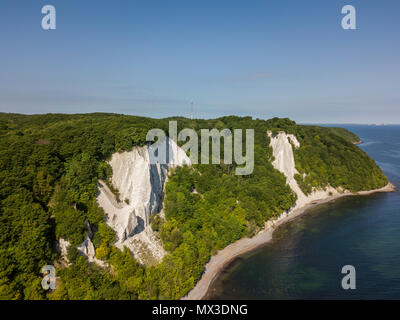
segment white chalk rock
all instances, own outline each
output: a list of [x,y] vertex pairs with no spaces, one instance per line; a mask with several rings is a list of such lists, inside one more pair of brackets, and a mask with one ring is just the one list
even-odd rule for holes
[[274,161],[271,163],[274,167],[285,175],[287,183],[295,193],[297,197],[295,208],[301,207],[308,203],[328,197],[330,193],[337,194],[337,190],[329,186],[324,189],[317,190],[313,190],[313,192],[307,196],[303,193],[294,177],[298,172],[295,167],[295,162],[292,144],[295,148],[299,148],[300,144],[297,139],[293,134],[287,134],[281,131],[277,135],[273,136],[271,132],[267,132],[271,140],[270,145],[273,150]]
[[[105,262],[100,260],[95,257],[96,251],[95,253],[95,248],[93,244],[91,239],[93,235],[90,225],[87,220],[86,223],[88,230],[88,234],[82,244],[77,247],[76,248],[79,254],[87,258],[89,263],[96,263],[101,266],[105,266]],[[60,254],[62,259],[69,265],[69,261],[67,256],[68,252],[68,248],[70,247],[70,241],[60,238],[57,243],[57,249]]]
[[70,243],[69,241],[62,238],[60,238],[57,242],[56,244],[57,250],[61,256],[61,259],[65,261],[68,265],[69,264],[68,257],[67,258],[68,251],[69,245],[70,247]]
[[[139,261],[146,264],[144,256],[152,255],[155,260],[160,261],[165,253],[160,242],[156,240],[149,224],[151,214],[159,213],[162,209],[162,205],[164,194],[164,188],[170,168],[185,165],[191,165],[191,161],[184,151],[172,140],[167,138],[166,144],[169,148],[159,148],[152,146],[135,147],[132,151],[113,154],[109,163],[112,167],[113,173],[111,181],[113,185],[119,192],[120,202],[116,201],[115,197],[104,182],[99,181],[99,193],[97,199],[99,206],[103,208],[107,216],[106,221],[108,225],[116,231],[117,237],[116,246],[121,249],[126,245]],[[167,163],[157,163],[157,157],[162,159],[164,155]]]
[[88,234],[85,239],[81,245],[77,247],[79,254],[86,257],[89,263],[96,263],[101,266],[105,265],[104,261],[99,260],[95,257],[96,253],[94,245],[91,239],[92,239],[93,235],[89,222],[86,219],[87,230],[88,228]]

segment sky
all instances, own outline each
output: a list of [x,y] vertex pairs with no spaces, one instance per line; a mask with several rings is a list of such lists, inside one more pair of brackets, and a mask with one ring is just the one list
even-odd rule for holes
[[[400,0],[291,0],[270,1],[234,0],[195,1],[191,0],[134,1],[102,0],[91,1],[71,0],[1,0],[0,8],[0,111],[27,114],[109,112],[153,117],[190,116],[190,101],[194,101],[194,118],[213,118],[226,115],[251,116],[255,118],[288,117],[300,123],[400,123]],[[342,7],[349,4],[356,8],[357,30],[345,30],[341,27]],[[42,30],[42,7],[49,4],[56,8],[56,30]]]

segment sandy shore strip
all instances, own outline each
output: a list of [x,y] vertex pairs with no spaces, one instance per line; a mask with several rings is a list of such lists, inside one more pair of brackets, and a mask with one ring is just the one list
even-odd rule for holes
[[300,207],[296,207],[287,213],[282,214],[279,218],[267,222],[265,228],[252,238],[243,238],[229,245],[223,249],[217,252],[217,254],[211,257],[210,261],[206,264],[204,272],[201,278],[193,289],[186,296],[181,299],[186,300],[200,300],[206,295],[209,288],[213,281],[225,267],[236,258],[241,255],[255,249],[260,246],[272,240],[273,232],[281,225],[292,220],[305,212],[309,209],[318,205],[332,201],[336,199],[348,196],[367,195],[379,192],[393,192],[397,188],[391,183],[380,189],[367,191],[363,191],[356,193],[351,193],[335,194],[324,199],[312,201]]

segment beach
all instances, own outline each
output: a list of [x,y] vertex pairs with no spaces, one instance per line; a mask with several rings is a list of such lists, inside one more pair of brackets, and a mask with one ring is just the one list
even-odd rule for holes
[[353,193],[349,192],[339,193],[317,200],[312,200],[307,203],[301,203],[289,211],[282,214],[277,218],[269,220],[265,224],[265,228],[261,230],[258,234],[251,238],[244,238],[237,241],[218,251],[216,255],[212,256],[210,260],[206,265],[201,278],[193,289],[186,296],[181,299],[186,300],[201,300],[207,293],[209,288],[213,281],[226,266],[236,258],[267,243],[272,240],[274,231],[281,225],[303,214],[309,209],[324,203],[330,202],[342,197],[353,196],[362,196],[380,192],[391,192],[395,191],[395,186],[391,183],[382,188],[378,189]]

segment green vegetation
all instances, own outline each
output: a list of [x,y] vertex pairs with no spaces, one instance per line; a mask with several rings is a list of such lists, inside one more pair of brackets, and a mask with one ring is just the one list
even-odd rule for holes
[[341,137],[349,142],[356,144],[360,142],[361,140],[359,136],[352,132],[344,128],[340,127],[331,127],[327,128],[329,131]]
[[355,192],[362,190],[370,190],[382,187],[388,183],[387,179],[373,160],[352,142],[336,134],[336,130],[332,131],[331,128],[324,128],[312,126],[297,126],[296,135],[301,145],[301,149],[295,150],[295,157],[296,167],[300,174],[295,177],[304,193],[309,194],[313,188],[323,188],[329,185],[335,188],[341,188]]
[[[189,127],[198,130],[205,128],[255,129],[255,169],[251,176],[234,176],[235,165],[200,165],[176,168],[167,183],[165,201],[165,220],[158,215],[151,217],[152,228],[159,234],[168,253],[160,264],[150,267],[140,265],[126,248],[123,252],[114,247],[115,234],[106,224],[103,210],[99,208],[96,201],[98,179],[108,181],[112,171],[106,161],[115,152],[144,145],[147,131],[152,128],[168,129],[168,119],[161,120],[112,114],[65,115],[55,114],[30,116],[0,113],[0,299],[176,299],[184,295],[194,286],[211,254],[238,239],[255,234],[263,225],[266,220],[290,208],[297,199],[285,182],[285,177],[271,166],[272,152],[267,131],[278,132],[282,130],[296,135],[301,145],[295,154],[297,168],[301,175],[296,177],[305,193],[316,187],[334,186],[355,191],[383,187],[388,181],[374,161],[335,130],[312,126],[299,126],[287,119],[253,120],[249,117],[227,117],[211,120],[190,120],[177,117],[179,129]],[[54,247],[57,238],[63,237],[75,245],[79,245],[87,234],[86,219],[91,224],[97,259],[107,260],[108,266],[103,269],[94,264],[88,264],[72,245],[67,255],[72,264],[68,268],[59,263]],[[60,277],[57,290],[51,293],[44,292],[40,285],[42,276],[39,271],[45,264],[55,264]]]

